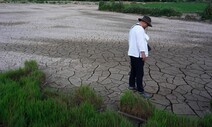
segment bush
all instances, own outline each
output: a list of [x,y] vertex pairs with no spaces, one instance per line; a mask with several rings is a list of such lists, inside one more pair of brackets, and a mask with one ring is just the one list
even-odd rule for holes
[[124,10],[124,6],[123,2],[119,2],[121,1],[117,2],[113,1],[109,2],[102,1],[100,2],[99,3],[99,10],[112,11],[118,12],[122,12],[123,8]]
[[167,9],[166,7],[165,9],[162,9],[159,11],[159,15],[168,16],[168,17],[173,16],[180,16],[183,14],[179,12],[178,12],[175,10],[171,8]]
[[117,2],[119,3],[113,1],[111,2],[105,2],[101,1],[99,4],[99,10],[102,10],[113,11],[127,13],[132,13],[145,15],[158,16],[166,16],[170,17],[171,16],[181,16],[182,14],[171,8],[167,9],[167,8],[162,9],[156,8],[148,8],[135,4],[125,5],[121,2]]
[[130,13],[143,14],[149,14],[153,13],[153,11],[154,9],[145,8],[135,5],[131,6],[129,6],[124,9],[123,12],[126,13]]
[[207,6],[202,14],[202,19],[207,20],[208,19],[212,21],[212,3],[209,3],[208,6]]

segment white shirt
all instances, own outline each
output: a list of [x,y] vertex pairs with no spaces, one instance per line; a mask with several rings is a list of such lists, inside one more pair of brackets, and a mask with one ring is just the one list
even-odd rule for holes
[[141,58],[141,53],[142,51],[145,52],[146,57],[148,57],[148,50],[147,41],[149,40],[149,36],[145,33],[145,31],[143,27],[137,24],[133,26],[130,30],[129,34],[129,38],[128,43],[129,41],[129,46],[128,55],[131,56],[139,58]]

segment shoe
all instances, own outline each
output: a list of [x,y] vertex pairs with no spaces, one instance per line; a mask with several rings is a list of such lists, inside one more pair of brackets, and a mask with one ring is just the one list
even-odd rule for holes
[[139,92],[140,95],[147,99],[151,98],[151,95],[145,92]]
[[128,87],[129,90],[136,90],[136,88],[134,87]]

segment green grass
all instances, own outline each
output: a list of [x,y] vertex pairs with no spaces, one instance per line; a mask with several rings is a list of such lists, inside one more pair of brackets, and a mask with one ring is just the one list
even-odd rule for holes
[[212,115],[212,113],[208,113],[210,114],[206,114],[202,119],[201,118],[199,123],[200,127],[211,127]]
[[[178,12],[185,13],[202,13],[206,7],[207,5],[207,3],[195,2],[160,2],[162,3],[158,2],[151,2],[153,3],[140,4],[138,5],[146,8],[152,8],[167,9],[172,8]],[[128,5],[126,6],[130,6],[132,5]]]
[[[40,87],[41,83],[46,79],[44,73],[39,70],[36,61],[27,61],[24,68],[17,69],[2,73],[0,73],[0,110],[0,123],[7,127],[109,127],[119,127],[117,126],[126,127],[133,127],[132,123],[115,112],[109,111],[102,112],[98,112],[97,107],[101,104],[101,100],[94,92],[91,88],[87,87],[81,87],[74,91],[74,96],[64,96],[57,93],[52,92],[52,93],[48,90],[42,91]],[[73,100],[78,100],[76,99],[80,99],[80,103],[74,106],[70,106]]]
[[154,112],[154,106],[150,103],[151,102],[143,98],[138,94],[132,93],[134,92],[127,90],[129,91],[125,91],[123,95],[121,96],[120,101],[120,111],[125,112],[132,115],[136,116],[143,119],[148,119],[151,115],[152,117],[153,110]]
[[[126,119],[117,114],[116,112],[108,110],[104,112],[98,113],[97,112],[94,107],[94,106],[88,103],[84,103],[80,105],[80,107],[73,108],[72,111],[73,117],[72,115],[72,120],[74,124],[75,127],[133,127],[133,125]],[[79,115],[76,115],[77,114]]]
[[177,115],[171,112],[156,109],[150,102],[139,95],[131,91],[127,90],[122,95],[120,99],[120,110],[123,112],[142,118],[147,120],[147,122],[141,126],[144,127],[210,127],[211,125],[212,117],[212,113],[210,113],[206,115],[202,118],[196,117],[187,116],[183,116]]
[[61,104],[56,101],[49,98],[43,99],[41,91],[39,86],[46,76],[39,70],[37,65],[35,61],[26,61],[25,64],[25,68],[21,68],[17,70],[10,71],[0,74],[0,92],[1,90],[0,96],[1,100],[0,101],[0,109],[4,109],[0,113],[0,121],[2,121],[5,126],[12,127],[16,127],[14,126],[20,127],[31,126],[29,127],[38,126],[63,126],[67,123],[68,119],[67,115],[68,113],[67,106]]
[[88,86],[84,85],[85,86],[82,86],[76,89],[74,94],[73,95],[72,99],[75,106],[76,105],[80,105],[82,103],[86,102],[91,104],[95,106],[94,107],[97,109],[100,109],[102,104],[103,104],[102,98],[95,93],[95,91]]
[[175,114],[165,111],[158,110],[156,109],[153,114],[147,122],[147,123],[142,126],[143,127],[199,127],[199,119],[197,118],[188,117],[184,116],[178,116]]

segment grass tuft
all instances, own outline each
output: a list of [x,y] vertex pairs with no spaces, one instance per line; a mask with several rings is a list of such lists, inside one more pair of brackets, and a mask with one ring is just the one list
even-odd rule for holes
[[140,118],[147,119],[151,116],[154,110],[154,106],[147,100],[142,97],[138,94],[134,93],[133,92],[128,90],[129,91],[123,92],[125,93],[121,96],[120,103],[120,111],[125,112],[132,115],[136,116]]
[[194,118],[182,116],[178,116],[175,114],[165,111],[158,110],[156,109],[153,114],[149,119],[146,124],[145,124],[141,127],[199,127],[198,120],[197,118]]
[[91,104],[95,106],[94,107],[97,109],[100,109],[103,102],[101,97],[96,94],[95,91],[88,86],[87,85],[85,86],[81,86],[75,90],[75,92],[73,96],[73,100],[74,104],[79,105],[82,103],[86,102]]

